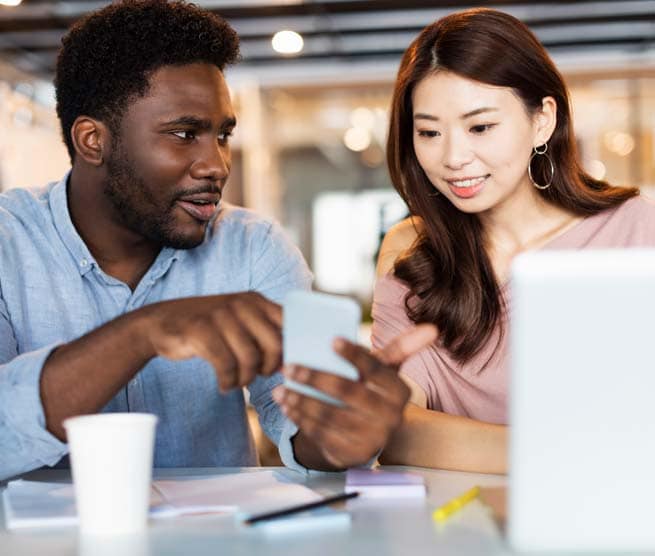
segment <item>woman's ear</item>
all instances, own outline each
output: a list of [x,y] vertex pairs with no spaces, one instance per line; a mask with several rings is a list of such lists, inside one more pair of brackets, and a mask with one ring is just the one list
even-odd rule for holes
[[110,132],[106,125],[100,121],[86,116],[79,116],[74,122],[71,128],[71,137],[77,155],[91,165],[97,167],[102,165],[106,157],[108,148],[111,143],[110,136]]
[[557,103],[553,97],[548,96],[542,99],[542,107],[535,112],[535,137],[533,146],[537,147],[543,145],[549,141],[555,129],[557,121]]

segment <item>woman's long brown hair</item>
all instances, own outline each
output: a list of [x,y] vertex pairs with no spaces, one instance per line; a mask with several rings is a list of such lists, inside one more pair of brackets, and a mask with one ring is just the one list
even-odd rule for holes
[[[511,88],[523,102],[529,115],[541,108],[543,97],[552,96],[557,104],[557,123],[547,149],[556,169],[551,186],[539,192],[546,200],[577,215],[588,216],[619,205],[639,193],[636,188],[619,188],[593,178],[583,170],[578,160],[572,126],[568,94],[564,81],[543,47],[527,27],[517,19],[505,13],[484,8],[468,10],[447,16],[426,27],[408,48],[402,59],[393,94],[387,150],[387,162],[393,184],[408,206],[412,215],[420,217],[423,224],[416,241],[406,256],[395,262],[394,275],[408,284],[410,292],[404,302],[411,321],[435,323],[440,333],[440,342],[460,363],[469,360],[485,345],[495,327],[500,325],[503,304],[500,288],[485,247],[484,230],[477,215],[460,212],[443,195],[429,196],[435,190],[419,164],[414,150],[412,92],[422,79],[441,70],[453,72],[466,78],[491,85]],[[540,157],[536,157],[531,168],[536,183],[547,183],[551,173]]]

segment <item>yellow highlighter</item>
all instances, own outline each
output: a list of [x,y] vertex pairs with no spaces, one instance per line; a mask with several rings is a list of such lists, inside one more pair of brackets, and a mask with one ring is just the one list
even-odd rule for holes
[[434,520],[440,523],[445,521],[453,514],[459,510],[464,506],[479,496],[480,492],[480,488],[477,485],[464,493],[450,500],[445,504],[434,510],[432,516]]

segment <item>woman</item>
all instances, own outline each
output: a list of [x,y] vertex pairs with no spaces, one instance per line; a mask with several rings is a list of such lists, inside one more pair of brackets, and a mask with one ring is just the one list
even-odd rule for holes
[[490,9],[474,9],[447,16],[424,29],[403,56],[394,91],[387,155],[392,182],[409,207],[412,217],[393,228],[384,240],[378,263],[379,278],[374,295],[373,347],[379,348],[414,322],[432,322],[439,328],[438,342],[409,359],[400,369],[413,394],[403,424],[383,454],[382,462],[483,472],[506,473],[507,370],[505,293],[511,260],[521,251],[538,249],[655,246],[655,204],[638,196],[638,189],[613,187],[586,174],[577,159],[567,89],[545,50],[526,26],[512,16]]

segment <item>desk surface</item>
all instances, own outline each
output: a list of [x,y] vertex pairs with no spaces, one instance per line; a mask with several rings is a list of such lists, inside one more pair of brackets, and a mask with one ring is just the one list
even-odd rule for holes
[[[407,503],[400,501],[383,502],[358,499],[350,501],[348,507],[352,514],[352,527],[344,531],[306,532],[291,536],[266,537],[254,530],[237,530],[231,518],[213,516],[201,516],[151,522],[147,535],[128,545],[113,540],[88,546],[78,539],[76,528],[52,530],[7,532],[4,528],[4,514],[0,503],[0,553],[4,556],[54,555],[113,556],[160,556],[177,554],[193,556],[270,555],[301,556],[344,555],[348,554],[386,556],[464,554],[468,556],[511,553],[488,509],[476,500],[443,525],[436,525],[431,518],[432,509],[476,484],[483,486],[500,486],[505,484],[506,477],[410,468],[426,477],[429,493],[425,501]],[[319,473],[305,479],[296,473],[284,471],[301,482],[323,494],[331,494],[343,490],[344,474]],[[155,471],[155,478],[256,471],[260,468],[234,469],[163,469]],[[70,481],[68,471],[49,470],[33,472],[24,476],[25,480]]]

